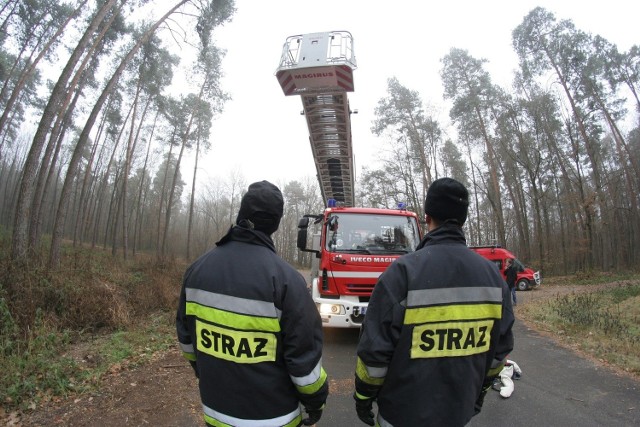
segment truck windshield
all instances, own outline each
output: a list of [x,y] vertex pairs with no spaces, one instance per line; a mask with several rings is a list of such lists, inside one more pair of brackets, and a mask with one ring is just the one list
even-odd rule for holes
[[330,216],[327,221],[325,249],[332,252],[371,253],[396,253],[401,254],[414,251],[419,243],[420,239],[418,228],[415,218],[406,216],[352,213],[339,213]]
[[521,272],[523,272],[525,269],[525,265],[518,259],[514,259],[514,266],[516,267],[516,271]]

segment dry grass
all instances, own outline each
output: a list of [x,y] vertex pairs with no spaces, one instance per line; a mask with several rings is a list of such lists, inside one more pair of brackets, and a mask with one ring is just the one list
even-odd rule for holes
[[624,278],[601,275],[589,278],[585,284],[579,277],[572,281],[562,278],[557,281],[552,277],[546,286],[545,292],[533,292],[538,295],[525,295],[525,304],[519,305],[518,316],[538,329],[555,337],[558,342],[572,348],[596,361],[610,366],[626,374],[640,378],[640,275],[632,274]]
[[184,266],[177,263],[159,263],[147,256],[138,256],[134,259],[126,262],[101,251],[77,251],[66,257],[61,267],[54,272],[39,268],[7,268],[1,283],[6,283],[7,301],[15,322],[23,329],[33,325],[38,313],[43,313],[56,327],[73,330],[92,331],[106,328],[111,329],[126,327],[138,316],[144,316],[159,310],[175,308]]
[[[7,262],[6,257],[0,260],[0,364],[0,406],[23,407],[51,396],[64,395],[99,383],[100,376],[112,366],[121,364],[126,360],[167,348],[173,341],[173,336],[167,333],[177,305],[182,275],[186,266],[175,262],[157,262],[151,257],[139,256],[126,262],[103,251],[68,250],[61,267],[54,271],[46,270],[37,263],[19,268]],[[92,341],[91,349],[81,361],[73,357],[73,347],[88,340]],[[105,337],[101,342],[94,337]]]

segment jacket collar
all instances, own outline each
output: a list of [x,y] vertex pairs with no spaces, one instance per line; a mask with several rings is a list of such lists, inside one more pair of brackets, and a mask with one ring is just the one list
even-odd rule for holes
[[464,232],[460,226],[455,223],[451,223],[445,222],[445,223],[429,232],[425,236],[416,249],[416,251],[426,246],[445,243],[453,243],[466,244],[466,240]]
[[276,253],[276,251],[274,243],[270,236],[261,231],[251,229],[236,225],[231,227],[225,236],[222,237],[216,244],[216,246],[221,246],[231,241],[235,241],[264,246]]

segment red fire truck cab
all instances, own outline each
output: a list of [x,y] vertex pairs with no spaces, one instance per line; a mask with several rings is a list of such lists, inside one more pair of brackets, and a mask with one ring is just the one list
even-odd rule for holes
[[489,246],[471,246],[470,248],[487,259],[495,263],[503,276],[506,280],[505,271],[506,265],[505,260],[509,258],[514,259],[514,263],[518,269],[516,284],[516,288],[521,291],[533,289],[541,285],[542,281],[541,273],[525,266],[513,253],[499,245],[493,245]]
[[416,249],[421,237],[419,223],[417,215],[401,207],[397,209],[384,209],[343,207],[330,203],[321,215],[306,215],[299,221],[297,245],[300,250],[313,253],[310,282],[311,294],[321,315],[323,326],[345,328],[360,327],[364,318],[371,294],[379,276],[387,267],[399,257]]

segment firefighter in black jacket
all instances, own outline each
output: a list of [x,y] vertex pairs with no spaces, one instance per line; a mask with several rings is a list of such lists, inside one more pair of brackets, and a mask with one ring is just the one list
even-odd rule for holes
[[[218,242],[216,247],[198,259],[185,273],[176,320],[178,339],[184,355],[191,363],[198,377],[205,422],[212,426],[287,426],[312,425],[320,419],[328,394],[327,375],[321,364],[322,328],[320,317],[301,275],[277,255],[270,235],[277,230],[283,211],[283,198],[279,188],[266,181],[250,184],[242,200],[235,226]],[[303,419],[300,404],[304,407],[308,417]]]
[[503,367],[506,357],[513,348],[512,326],[514,319],[508,289],[496,266],[467,247],[462,227],[467,217],[468,192],[462,184],[449,178],[435,180],[428,190],[425,202],[425,212],[428,232],[416,251],[399,258],[381,275],[374,289],[364,321],[358,346],[354,397],[359,418],[366,424],[374,425],[373,401],[377,402],[378,410],[377,421],[380,426],[464,426],[481,409],[486,392]]

